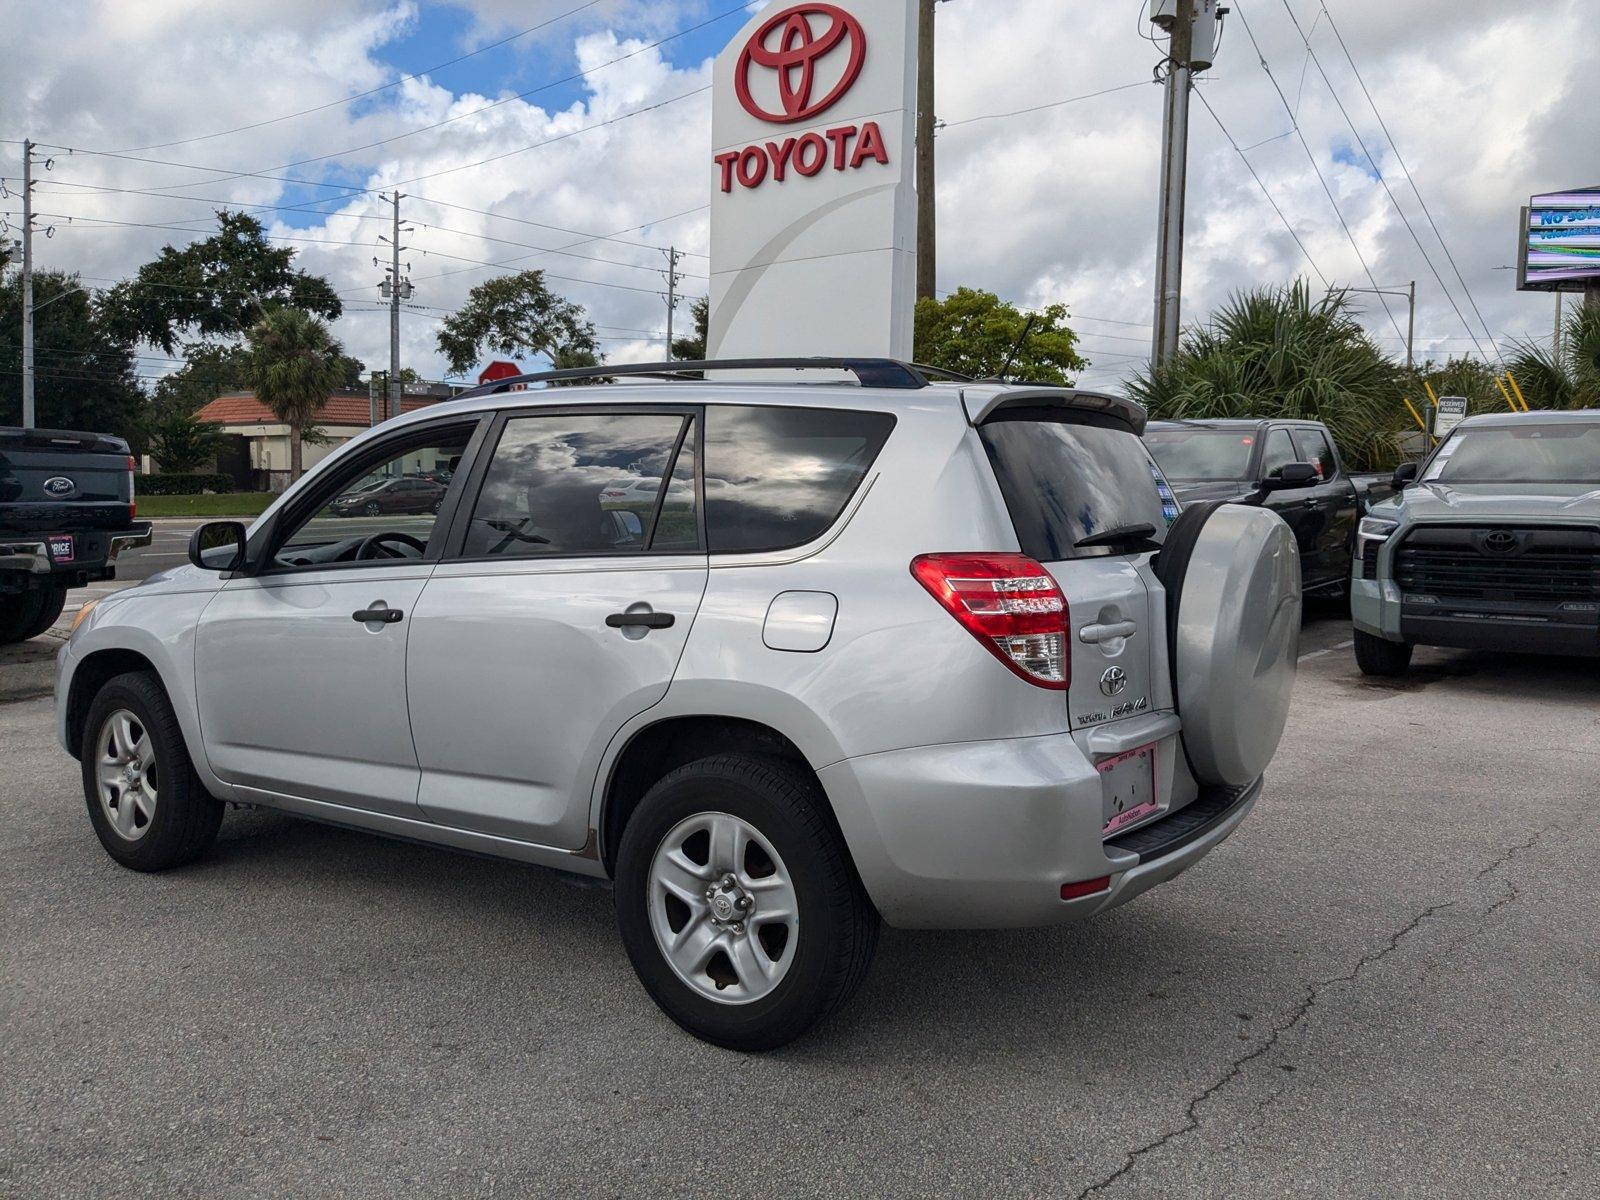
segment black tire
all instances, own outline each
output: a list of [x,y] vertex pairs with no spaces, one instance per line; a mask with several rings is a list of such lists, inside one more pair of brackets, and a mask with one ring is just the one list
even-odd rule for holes
[[23,640],[36,637],[52,627],[63,611],[67,597],[67,589],[63,587],[53,587],[41,591],[42,603],[40,610],[33,624],[28,631],[23,634]]
[[1359,669],[1366,676],[1397,677],[1405,674],[1409,668],[1414,648],[1412,644],[1405,642],[1394,642],[1356,629],[1354,633],[1354,651]]
[[0,594],[0,645],[10,644],[35,636],[30,631],[37,620],[43,604],[44,592],[36,590],[30,590],[19,593]]
[[[135,672],[113,677],[99,690],[89,708],[80,749],[83,788],[91,822],[105,851],[121,865],[140,871],[161,871],[190,862],[208,850],[216,838],[224,812],[224,804],[208,794],[194,770],[177,717],[159,681],[151,673]],[[130,712],[155,749],[156,801],[144,829],[136,838],[125,837],[113,824],[99,795],[100,738],[108,719],[120,711]]]
[[[650,789],[627,824],[618,853],[615,894],[620,936],[641,982],[664,1012],[687,1031],[713,1044],[740,1051],[766,1051],[787,1044],[845,1004],[863,981],[876,949],[880,920],[858,877],[817,781],[807,770],[784,760],[755,755],[731,754],[698,760],[669,773]],[[737,1006],[708,999],[678,977],[656,942],[648,914],[649,873],[657,848],[678,823],[701,812],[727,812],[753,826],[777,851],[792,882],[798,907],[798,933],[792,963],[772,992]]]

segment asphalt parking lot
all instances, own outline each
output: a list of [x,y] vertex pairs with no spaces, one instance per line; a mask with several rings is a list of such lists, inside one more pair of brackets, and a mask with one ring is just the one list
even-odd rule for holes
[[1188,1196],[1595,1196],[1600,1184],[1600,898],[1593,884],[1600,851],[1600,673],[1589,663],[1420,650],[1410,679],[1375,683],[1356,674],[1346,624],[1325,615],[1308,622],[1291,725],[1262,802],[1237,835],[1186,876],[1085,927],[1000,933],[885,933],[874,972],[850,1007],[807,1039],[771,1056],[732,1055],[680,1034],[638,987],[615,935],[609,892],[558,875],[258,813],[231,812],[216,851],[196,866],[158,877],[124,872],[99,851],[82,808],[76,765],[56,747],[48,698],[0,703],[0,826],[4,831],[4,1130],[0,1135],[0,1195],[53,1196],[878,1195]]

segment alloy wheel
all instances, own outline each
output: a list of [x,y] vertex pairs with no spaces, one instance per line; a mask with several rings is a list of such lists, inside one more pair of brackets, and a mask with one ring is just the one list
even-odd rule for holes
[[140,718],[127,709],[117,709],[107,716],[96,740],[98,797],[101,808],[112,829],[125,841],[137,841],[148,832],[155,813],[158,797],[158,770],[153,740]]
[[704,997],[723,1004],[749,1004],[770,994],[782,981],[794,961],[798,937],[799,903],[789,872],[772,844],[749,822],[724,812],[701,812],[681,820],[662,838],[649,867],[647,903],[649,922],[661,954],[678,978]]

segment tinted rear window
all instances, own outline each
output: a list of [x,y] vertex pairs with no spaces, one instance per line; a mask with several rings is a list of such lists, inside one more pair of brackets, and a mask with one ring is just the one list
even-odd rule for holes
[[1024,554],[1044,562],[1116,553],[1108,548],[1076,548],[1079,541],[1122,527],[1146,525],[1154,529],[1153,540],[1160,542],[1179,509],[1168,485],[1139,438],[1124,429],[1051,420],[993,421],[979,428]]
[[813,408],[734,406],[712,404],[706,407],[704,480],[707,539],[712,554],[790,549],[816,539],[833,524],[859,486],[893,428],[894,418],[889,414]]

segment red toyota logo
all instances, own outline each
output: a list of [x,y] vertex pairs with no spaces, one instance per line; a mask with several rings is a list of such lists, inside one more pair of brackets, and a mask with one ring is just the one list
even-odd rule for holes
[[[754,117],[771,123],[788,124],[806,120],[830,108],[849,90],[859,75],[865,59],[866,38],[858,19],[832,3],[803,3],[773,14],[752,36],[741,53],[735,68],[735,90],[743,108]],[[749,77],[752,63],[775,71],[781,112],[766,111],[752,96]],[[837,83],[819,100],[813,100],[819,61],[848,42],[848,59]],[[812,21],[827,22],[820,35]],[[781,30],[774,46],[769,35]]]

